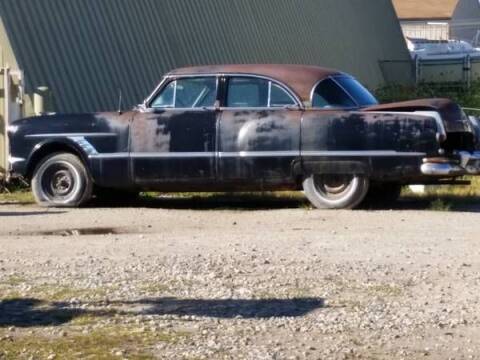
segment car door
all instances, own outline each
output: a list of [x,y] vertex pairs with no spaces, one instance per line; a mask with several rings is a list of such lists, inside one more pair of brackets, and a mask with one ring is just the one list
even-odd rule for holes
[[216,134],[217,112],[214,106],[217,100],[218,79],[214,76],[203,77],[185,77],[170,79],[153,99],[146,110],[138,114],[133,120],[130,154],[135,185],[146,186],[172,184],[181,188],[182,184],[189,184],[208,183],[214,181],[216,176]]
[[222,78],[222,104],[219,131],[219,177],[223,182],[249,186],[270,185],[291,184],[295,180],[292,175],[292,168],[300,158],[300,133],[302,113],[299,102],[290,90],[278,82],[268,79],[254,76],[236,75]]

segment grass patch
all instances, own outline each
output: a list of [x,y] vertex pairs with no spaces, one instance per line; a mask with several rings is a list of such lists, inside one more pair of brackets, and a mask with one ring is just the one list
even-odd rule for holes
[[469,208],[474,208],[480,206],[480,178],[476,177],[464,179],[473,182],[470,186],[443,185],[441,186],[427,186],[424,193],[414,193],[406,186],[402,192],[402,197],[405,199],[417,201],[424,204],[425,209],[436,211],[469,210]]
[[68,287],[49,284],[33,287],[29,292],[29,296],[50,301],[64,301],[73,299],[86,300],[92,300],[99,299],[105,297],[107,293],[107,289],[103,288],[85,289],[72,288]]
[[254,192],[232,193],[156,193],[143,193],[144,198],[149,201],[151,205],[160,207],[182,209],[197,209],[201,210],[216,209],[260,209],[283,208],[311,208],[310,204],[306,199],[303,193],[299,191],[289,191],[283,192]]
[[27,358],[45,359],[53,355],[58,359],[90,358],[103,360],[127,358],[142,359],[154,359],[151,349],[155,344],[162,342],[174,343],[187,334],[181,333],[171,333],[153,332],[127,326],[109,326],[91,331],[86,334],[71,333],[67,331],[65,336],[50,336],[46,334],[22,335],[0,341],[0,359],[10,360]]
[[451,211],[453,205],[452,204],[452,203],[447,202],[442,199],[437,199],[433,201],[432,201],[430,205],[429,210],[436,211],[443,211],[441,212]]
[[32,286],[27,289],[20,291],[14,288],[20,284],[27,284],[22,278],[14,278],[14,283],[0,283],[0,300],[18,299],[27,296],[30,298],[36,298],[40,300],[47,301],[59,302],[77,299],[81,301],[102,300],[107,294],[109,289],[104,288],[82,289],[50,284]]
[[369,294],[373,296],[388,297],[396,297],[401,296],[403,292],[401,288],[398,286],[390,284],[375,284],[367,286],[367,290]]
[[139,290],[142,292],[149,294],[159,294],[164,293],[170,290],[169,286],[168,286],[164,284],[151,282],[152,283],[145,283],[139,286]]
[[452,99],[454,101],[464,107],[476,108],[480,108],[480,80],[472,83],[470,87],[454,86],[450,84],[430,84],[422,83],[415,86],[390,85],[376,90],[375,94],[381,103],[384,103],[417,99],[426,98],[434,98],[439,97]]
[[21,191],[4,192],[0,193],[0,204],[20,204],[25,205],[32,204],[35,202],[33,196],[33,194],[29,191],[23,190],[19,190]]
[[1,281],[0,284],[1,285],[6,285],[11,287],[20,285],[26,282],[26,280],[25,278],[18,275],[10,275],[5,281]]

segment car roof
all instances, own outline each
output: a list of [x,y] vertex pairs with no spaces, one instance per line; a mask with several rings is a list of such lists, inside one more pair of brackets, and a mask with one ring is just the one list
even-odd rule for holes
[[256,64],[237,64],[235,65],[213,65],[207,66],[187,67],[174,70],[167,74],[167,76],[179,76],[209,74],[243,74],[263,76],[276,80],[286,85],[295,92],[302,102],[306,102],[310,101],[311,92],[314,86],[320,81],[332,75],[346,75],[339,71],[332,69],[317,66],[299,65],[288,65]]

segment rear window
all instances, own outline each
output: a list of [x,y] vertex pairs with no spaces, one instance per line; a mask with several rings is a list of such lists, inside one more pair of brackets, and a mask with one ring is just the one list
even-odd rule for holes
[[312,106],[316,108],[322,108],[326,109],[331,108],[352,108],[369,106],[378,104],[378,102],[372,94],[356,80],[353,78],[342,76],[340,77],[330,78],[319,83],[315,89],[312,100]]
[[319,84],[315,89],[312,101],[312,106],[318,108],[353,108],[357,106],[353,100],[336,82],[331,79],[326,79]]
[[349,77],[336,77],[335,79],[354,99],[361,107],[374,105],[378,104],[377,99],[362,85],[358,81],[353,78]]

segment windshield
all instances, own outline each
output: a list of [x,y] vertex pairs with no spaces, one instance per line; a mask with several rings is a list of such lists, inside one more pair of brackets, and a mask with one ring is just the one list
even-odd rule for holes
[[345,76],[338,76],[340,77],[330,78],[325,80],[318,84],[314,92],[312,100],[312,106],[316,108],[350,108],[370,106],[378,104],[378,102],[374,96],[356,80],[353,78]]

